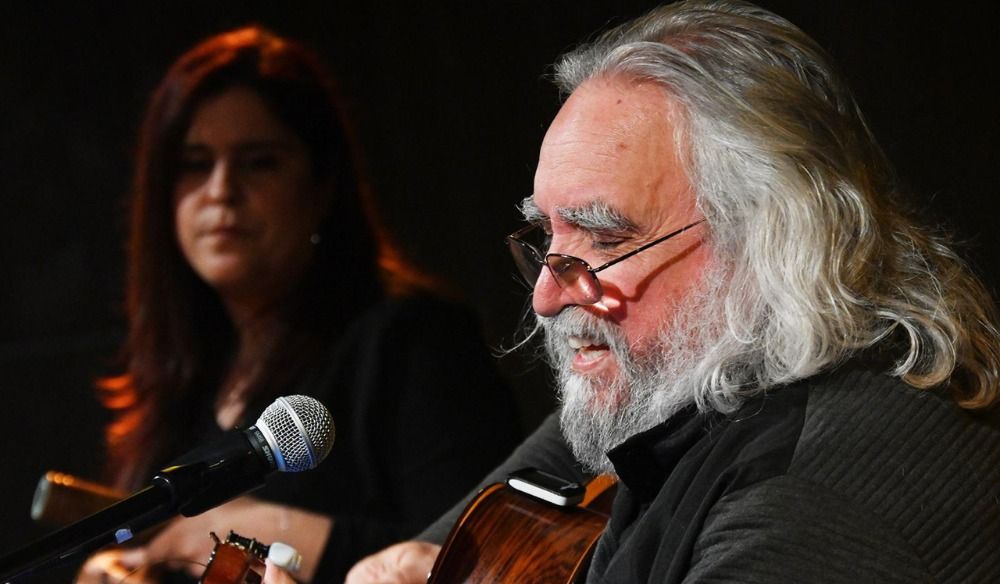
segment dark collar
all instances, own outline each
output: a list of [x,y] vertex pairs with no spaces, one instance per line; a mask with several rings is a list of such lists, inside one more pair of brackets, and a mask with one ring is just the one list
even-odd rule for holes
[[706,436],[711,428],[725,421],[721,415],[700,413],[693,405],[682,410],[665,421],[649,430],[636,435],[609,451],[608,456],[620,480],[641,500],[650,500],[654,498],[667,478],[681,459],[693,448],[695,444]]

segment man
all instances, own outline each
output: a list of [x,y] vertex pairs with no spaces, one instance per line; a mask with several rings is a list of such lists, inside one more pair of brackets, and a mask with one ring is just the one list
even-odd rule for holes
[[[587,582],[776,581],[1000,581],[1000,431],[996,419],[1000,337],[993,302],[943,240],[918,227],[900,210],[890,170],[846,88],[814,41],[785,20],[745,3],[703,1],[671,4],[610,32],[560,61],[555,77],[569,96],[543,140],[533,195],[522,204],[529,227],[510,236],[515,261],[534,286],[533,306],[560,384],[562,443],[547,422],[491,479],[532,459],[570,467],[565,444],[588,473],[614,472],[621,481],[610,521],[595,551]],[[424,541],[397,545],[356,565],[348,582],[422,582],[438,551],[440,526]]]

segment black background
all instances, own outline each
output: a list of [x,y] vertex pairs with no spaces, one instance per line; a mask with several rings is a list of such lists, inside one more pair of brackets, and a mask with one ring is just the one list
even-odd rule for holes
[[[514,204],[529,193],[538,145],[559,100],[544,75],[556,56],[598,30],[639,14],[656,3],[647,1],[594,2],[539,0],[532,2],[301,2],[292,4],[240,2],[81,3],[26,9],[0,8],[0,392],[5,404],[0,410],[0,554],[42,533],[27,516],[36,479],[48,468],[96,477],[104,417],[93,397],[92,378],[115,371],[113,359],[123,326],[120,314],[124,209],[137,124],[146,99],[169,62],[204,36],[254,21],[300,39],[319,51],[338,73],[353,102],[385,220],[415,263],[452,284],[481,315],[489,343],[509,344],[525,302],[524,288],[515,283],[502,237],[519,225]],[[986,2],[940,13],[917,12],[898,2],[762,1],[819,39],[845,71],[873,128],[926,221],[950,229],[963,243],[964,252],[993,288],[1000,272],[994,197],[1000,177],[998,148],[996,10]],[[515,356],[500,361],[521,400],[526,426],[535,424],[551,403],[544,368]]]

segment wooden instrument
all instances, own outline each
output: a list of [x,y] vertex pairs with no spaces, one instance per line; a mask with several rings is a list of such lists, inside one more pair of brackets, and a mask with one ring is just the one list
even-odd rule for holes
[[264,572],[264,561],[267,557],[269,546],[262,544],[255,539],[242,537],[231,531],[225,541],[220,541],[214,532],[210,534],[216,543],[205,570],[199,582],[203,584],[259,584],[262,580]]
[[[225,540],[220,540],[214,532],[208,534],[216,542],[204,571],[198,580],[199,584],[261,584],[265,569],[265,560],[268,556],[270,546],[261,543],[254,539],[240,536],[231,530]],[[128,584],[130,578],[138,574],[138,581],[145,581],[149,579],[158,580],[163,574],[157,568],[142,568],[124,580],[122,584]]]
[[610,477],[602,476],[589,483],[584,501],[578,506],[559,507],[527,495],[502,484],[495,484],[483,490],[469,505],[453,528],[438,557],[428,579],[428,584],[495,584],[554,584],[580,582],[584,579],[594,547],[608,520],[615,482]]

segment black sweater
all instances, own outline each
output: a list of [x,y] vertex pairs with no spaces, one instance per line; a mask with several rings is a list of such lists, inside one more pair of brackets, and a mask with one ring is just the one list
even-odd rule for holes
[[849,369],[803,381],[746,403],[736,414],[727,417],[687,412],[613,450],[609,455],[622,482],[609,525],[598,546],[587,581],[596,583],[681,582],[1000,582],[1000,432],[995,424],[959,409],[951,400],[930,392],[914,390],[893,377]]
[[[325,584],[341,582],[352,565],[362,557],[417,533],[464,493],[517,444],[521,432],[512,395],[500,377],[482,341],[478,322],[468,311],[449,303],[423,296],[382,302],[358,316],[332,349],[328,362],[286,393],[310,395],[328,406],[337,428],[333,451],[317,469],[301,473],[279,473],[269,477],[267,485],[253,496],[330,515],[335,523],[313,582]],[[252,424],[267,403],[248,408],[241,425]],[[208,412],[203,426],[210,435],[221,432]]]

